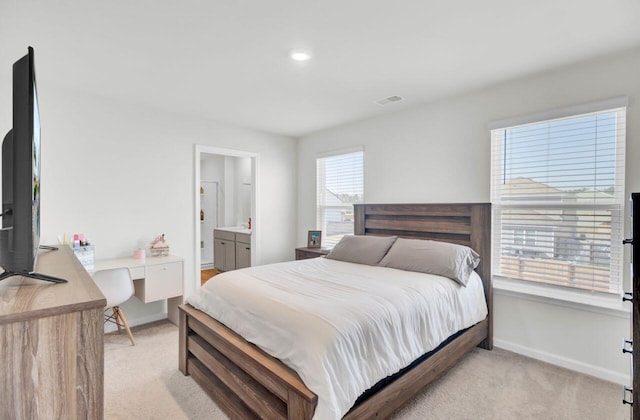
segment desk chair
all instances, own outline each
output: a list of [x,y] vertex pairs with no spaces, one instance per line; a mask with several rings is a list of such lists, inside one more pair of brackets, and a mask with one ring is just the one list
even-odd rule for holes
[[116,268],[97,271],[92,276],[94,281],[98,287],[105,296],[107,303],[106,308],[112,308],[112,315],[105,314],[105,318],[104,322],[111,322],[117,324],[119,335],[123,326],[126,330],[133,346],[135,343],[132,334],[122,311],[119,305],[129,299],[134,293],[134,288],[130,273],[128,268]]

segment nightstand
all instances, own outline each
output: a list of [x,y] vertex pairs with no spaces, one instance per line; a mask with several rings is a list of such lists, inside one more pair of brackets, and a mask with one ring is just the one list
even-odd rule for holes
[[301,247],[295,249],[295,259],[300,260],[320,257],[329,253],[331,249],[323,248],[315,248]]

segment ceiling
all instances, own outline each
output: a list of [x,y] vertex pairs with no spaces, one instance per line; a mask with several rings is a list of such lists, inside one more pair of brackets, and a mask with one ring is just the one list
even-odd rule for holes
[[[132,0],[0,0],[0,49],[2,88],[6,87],[9,65],[31,45],[35,47],[39,85],[49,83],[80,91],[274,133],[297,137],[327,128],[404,109],[445,97],[640,45],[640,2],[633,0],[460,0],[456,1],[304,0],[184,0],[178,1]],[[288,59],[289,50],[303,47],[313,52],[314,58],[303,65]],[[405,100],[380,107],[375,101],[394,95],[402,96]]]

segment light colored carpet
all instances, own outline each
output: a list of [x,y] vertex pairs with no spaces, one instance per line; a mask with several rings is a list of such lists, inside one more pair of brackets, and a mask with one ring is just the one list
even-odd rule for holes
[[[393,419],[443,419],[452,420],[535,419],[618,420],[629,419],[629,410],[621,405],[621,387],[617,385],[498,349],[491,351],[475,349],[445,375],[424,390],[395,415]],[[132,348],[126,335],[109,334],[105,336],[105,419],[227,419],[223,413],[190,377],[183,376],[178,369],[178,328],[164,321],[132,329],[137,345]]]

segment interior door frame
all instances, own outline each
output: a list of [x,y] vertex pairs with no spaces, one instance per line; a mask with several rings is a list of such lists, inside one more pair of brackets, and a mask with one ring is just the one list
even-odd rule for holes
[[259,166],[259,154],[253,152],[196,144],[194,146],[194,206],[193,210],[194,222],[194,234],[195,238],[194,245],[194,275],[195,290],[198,290],[201,286],[200,272],[201,268],[201,256],[200,245],[201,239],[200,216],[200,176],[201,166],[200,162],[202,154],[212,154],[236,157],[251,158],[251,176],[252,180],[251,197],[251,214],[252,222],[251,247],[251,266],[258,260],[259,251],[256,246],[257,240],[259,236],[259,229],[254,226],[260,226],[259,219],[258,202],[258,179],[257,175]]
[[[203,183],[208,183],[215,184],[215,216],[216,214],[215,221],[215,227],[220,227],[220,205],[219,200],[220,196],[219,191],[220,188],[219,181],[215,181],[204,179],[199,179],[199,186],[202,186]],[[202,194],[200,194],[201,201],[199,202],[200,208],[203,208],[202,203]],[[203,242],[203,238],[206,242],[207,239],[200,237],[200,242]],[[201,268],[202,266],[202,258],[201,256]],[[202,232],[202,224],[200,230]],[[211,245],[213,248],[213,243]],[[200,254],[202,255],[202,251]]]

